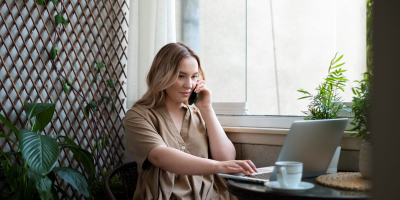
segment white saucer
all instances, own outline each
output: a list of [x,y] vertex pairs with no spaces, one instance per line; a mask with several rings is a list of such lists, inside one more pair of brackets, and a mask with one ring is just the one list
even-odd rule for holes
[[268,187],[269,187],[274,190],[284,192],[297,192],[306,190],[310,189],[314,187],[314,184],[307,182],[300,182],[299,186],[295,188],[282,188],[278,182],[279,181],[271,181],[264,184]]

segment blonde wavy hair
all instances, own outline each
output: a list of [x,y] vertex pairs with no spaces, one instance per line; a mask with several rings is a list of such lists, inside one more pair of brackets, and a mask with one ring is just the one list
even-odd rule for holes
[[179,67],[182,60],[186,57],[194,57],[197,61],[198,65],[198,69],[200,77],[198,78],[205,80],[204,72],[201,67],[200,60],[197,54],[190,48],[186,45],[182,43],[169,43],[160,49],[156,55],[153,61],[149,72],[147,76],[147,83],[148,89],[141,99],[136,102],[133,106],[137,106],[139,105],[146,108],[153,108],[158,106],[164,103],[166,98],[166,89],[171,86],[175,83],[178,77],[179,71]]

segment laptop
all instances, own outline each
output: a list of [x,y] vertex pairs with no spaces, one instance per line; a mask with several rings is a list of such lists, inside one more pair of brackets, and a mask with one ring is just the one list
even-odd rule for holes
[[[325,174],[328,168],[337,147],[338,146],[348,122],[348,118],[341,118],[340,119],[312,120],[295,121],[293,122],[282,147],[277,161],[297,161],[303,163],[303,174],[302,178],[314,177]],[[220,173],[218,175],[223,178],[232,179],[255,182],[256,183],[263,183],[276,180],[274,166],[267,167],[258,168],[256,169],[260,172],[247,176],[241,173],[226,174]]]

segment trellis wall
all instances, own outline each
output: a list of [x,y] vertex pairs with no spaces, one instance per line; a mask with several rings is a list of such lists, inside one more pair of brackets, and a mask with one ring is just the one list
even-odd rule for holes
[[[58,0],[56,6],[50,1],[44,6],[38,6],[35,0],[0,0],[0,102],[1,114],[5,116],[18,128],[24,128],[27,118],[23,110],[24,102],[36,103],[41,102],[52,103],[56,105],[56,113],[51,123],[44,131],[46,135],[65,135],[72,138],[80,147],[95,153],[95,144],[104,137],[109,140],[109,146],[102,149],[96,163],[97,169],[108,170],[121,163],[124,149],[122,142],[124,133],[122,122],[124,115],[127,49],[128,7],[126,0]],[[71,91],[64,93],[62,82],[62,76],[68,78],[81,95],[89,101],[101,102],[101,96],[110,96],[115,105],[114,109],[111,102],[103,101],[97,112],[98,120],[93,121],[85,116],[84,111],[85,103],[80,95]],[[67,151],[62,151],[59,165],[81,169],[78,163],[73,160],[71,152]],[[68,20],[68,24],[55,26],[54,17],[57,13],[61,13]],[[16,150],[16,146],[0,138],[1,149],[5,151]],[[58,55],[53,64],[49,54],[53,45],[57,45]],[[94,81],[96,74],[95,67],[98,62],[104,63],[105,67],[98,75],[98,81]],[[5,133],[15,140],[16,136],[0,122],[0,131]],[[69,190],[72,197],[81,198],[76,192]],[[109,87],[108,80],[113,81],[115,88]]]

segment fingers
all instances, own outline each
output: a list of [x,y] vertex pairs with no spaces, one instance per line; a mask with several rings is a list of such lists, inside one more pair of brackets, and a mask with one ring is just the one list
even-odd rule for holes
[[242,165],[242,169],[243,168],[245,172],[244,174],[249,175],[254,174],[252,173],[256,173],[255,172],[250,166],[247,162],[248,161],[244,161]]
[[247,162],[249,165],[253,170],[254,171],[258,173],[258,171],[255,165],[251,160],[247,160]]
[[237,161],[237,163],[236,164],[240,166],[241,170],[242,173],[246,175],[250,175],[254,173],[258,172],[254,164],[251,160],[245,160],[243,161]]
[[205,80],[198,80],[197,83],[195,90],[196,93],[198,93],[202,91],[202,90],[206,88],[206,84],[205,86],[206,83]]

